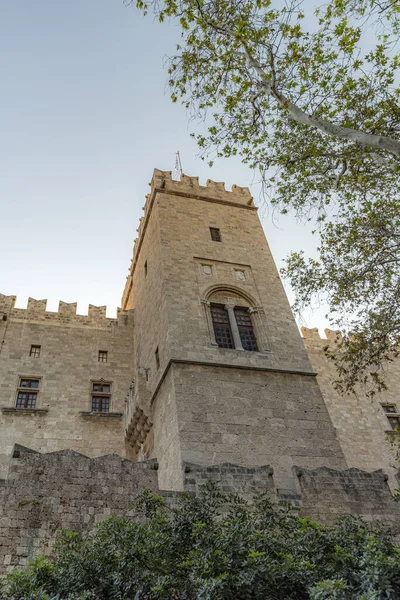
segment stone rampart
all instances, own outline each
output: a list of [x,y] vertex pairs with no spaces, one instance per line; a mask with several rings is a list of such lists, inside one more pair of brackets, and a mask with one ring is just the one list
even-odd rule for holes
[[8,321],[21,321],[39,323],[47,323],[53,325],[65,325],[83,327],[110,327],[130,317],[133,311],[127,311],[117,308],[117,318],[106,318],[106,306],[97,306],[89,304],[87,315],[83,315],[77,314],[77,303],[68,303],[61,301],[59,303],[58,311],[47,311],[47,299],[38,300],[33,298],[29,298],[26,309],[15,307],[17,297],[0,294],[0,321],[5,327]]
[[[137,494],[145,490],[159,492],[157,473],[159,464],[154,460],[135,463],[116,455],[107,455],[92,459],[70,450],[41,454],[16,444],[13,454],[9,479],[0,481],[0,576],[19,566],[23,566],[40,553],[49,554],[62,528],[80,532],[89,531],[98,523],[111,515],[131,515],[133,502]],[[228,464],[204,466],[185,462],[182,466],[184,474],[184,487],[186,492],[198,494],[202,484],[210,480],[218,482],[223,492],[237,492],[249,501],[257,493],[266,492],[273,502],[288,500],[299,506],[303,514],[328,523],[341,514],[350,514],[372,520],[381,519],[392,526],[395,533],[399,533],[400,521],[400,505],[393,499],[382,471],[368,473],[355,469],[340,471],[323,468],[312,470],[294,467],[294,472],[299,484],[299,493],[296,497],[283,494],[276,490],[271,466],[249,468]],[[170,505],[175,505],[179,492],[161,491]]]
[[381,470],[367,472],[354,468],[342,471],[337,471],[326,467],[310,470],[294,466],[293,470],[298,479],[302,502],[302,513],[306,515],[328,523],[341,515],[350,515],[364,518],[369,521],[380,520],[392,526],[396,534],[400,534],[400,503],[393,498],[388,485],[388,476]]
[[114,454],[91,459],[74,451],[66,450],[44,454],[37,453],[23,447],[16,445],[11,463],[9,480],[0,487],[0,574],[18,565],[23,565],[40,553],[49,553],[59,533],[63,528],[80,532],[91,529],[99,522],[112,514],[121,516],[128,513],[135,496],[144,489],[158,490],[156,461],[135,463]]

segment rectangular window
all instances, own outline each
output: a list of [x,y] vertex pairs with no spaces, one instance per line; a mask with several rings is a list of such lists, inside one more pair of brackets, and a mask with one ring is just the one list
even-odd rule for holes
[[39,387],[39,380],[35,379],[20,379],[20,383],[19,387],[22,388],[31,388],[38,389]]
[[386,405],[382,405],[382,407],[386,415],[390,425],[393,430],[395,430],[400,427],[400,415],[397,410],[396,405],[392,404],[388,404]]
[[249,351],[258,351],[258,349],[251,319],[248,308],[244,307],[235,307],[234,312],[239,331],[242,344],[244,350]]
[[19,382],[19,386],[17,391],[17,395],[16,408],[23,409],[34,409],[37,404],[37,399],[39,388],[39,379],[29,379],[21,378]]
[[221,229],[209,227],[210,231],[211,238],[213,241],[220,242],[222,241],[221,238],[220,230]]
[[159,350],[157,346],[155,353],[156,367],[158,370],[160,366]]
[[98,356],[98,362],[101,362],[106,363],[108,359],[108,351],[99,351]]
[[211,304],[210,308],[211,312],[212,321],[214,329],[215,337],[217,343],[219,347],[224,348],[228,348],[233,349],[235,348],[229,320],[228,310],[221,304]]
[[39,345],[31,345],[30,352],[30,356],[33,357],[39,357],[40,355],[41,346]]
[[109,412],[110,407],[111,393],[111,382],[92,382],[91,405],[91,412]]
[[109,397],[97,396],[92,396],[92,412],[109,412]]

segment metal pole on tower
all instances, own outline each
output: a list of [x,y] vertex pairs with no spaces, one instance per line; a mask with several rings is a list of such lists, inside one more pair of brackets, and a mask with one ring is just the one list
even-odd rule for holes
[[182,175],[183,172],[182,167],[180,155],[180,152],[178,151],[177,150],[176,155],[175,167],[174,171],[176,174],[177,175]]

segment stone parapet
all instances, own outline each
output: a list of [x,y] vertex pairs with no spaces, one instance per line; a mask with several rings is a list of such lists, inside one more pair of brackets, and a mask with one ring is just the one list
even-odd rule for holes
[[[115,454],[91,458],[70,450],[42,454],[16,444],[13,454],[9,479],[0,481],[0,575],[25,564],[41,553],[49,554],[62,528],[80,532],[89,531],[98,523],[111,515],[132,516],[132,504],[137,494],[147,490],[162,494],[169,506],[177,506],[178,491],[159,491],[157,474],[159,465],[155,459],[134,463]],[[219,484],[221,490],[226,493],[238,493],[249,502],[257,493],[267,493],[273,502],[287,500],[299,506],[302,514],[328,523],[341,514],[361,516],[370,521],[380,519],[391,526],[394,533],[400,533],[400,504],[393,499],[387,484],[387,479],[382,471],[368,473],[355,468],[341,471],[326,468],[310,469],[292,467],[299,484],[299,493],[296,497],[278,492],[275,485],[271,466],[249,468],[228,463],[218,465],[206,466],[185,462],[182,466],[185,492],[197,495],[204,484],[211,480]]]
[[117,309],[117,318],[106,318],[106,306],[97,306],[89,304],[88,311],[88,315],[80,315],[76,313],[77,309],[77,303],[67,303],[60,300],[57,312],[47,311],[47,299],[38,300],[33,298],[29,298],[26,309],[19,308],[15,308],[16,300],[16,296],[7,296],[0,293],[0,321],[7,322],[8,320],[17,321],[47,323],[53,325],[71,325],[87,327],[99,326],[104,327],[124,322],[128,318],[133,318],[133,310],[127,310]]
[[269,465],[258,467],[250,468],[228,463],[217,465],[205,466],[184,462],[183,467],[184,478],[183,478],[185,491],[192,492],[197,495],[201,489],[201,486],[205,484],[209,481],[213,481],[218,484],[221,490],[226,493],[238,493],[245,497],[251,497],[262,492],[268,492],[272,500],[276,498],[276,494],[273,477],[273,470]]
[[253,210],[257,210],[252,196],[248,187],[232,186],[231,191],[225,190],[225,182],[215,182],[208,179],[205,186],[200,185],[198,177],[191,177],[182,173],[180,181],[172,180],[172,172],[154,169],[152,180],[149,184],[151,188],[150,193],[145,196],[146,201],[143,207],[144,214],[140,219],[137,230],[138,236],[134,241],[133,250],[133,254],[121,302],[123,307],[126,307],[132,288],[132,276],[135,268],[145,232],[155,199],[158,193],[185,198],[193,198],[204,201],[222,204],[238,206]]
[[66,450],[44,454],[16,445],[11,462],[9,479],[0,486],[0,576],[15,567],[24,565],[40,553],[49,554],[62,528],[80,532],[91,529],[99,522],[112,514],[122,516],[128,514],[136,495],[146,489],[158,492],[157,473],[157,462],[153,460],[139,463],[134,463],[115,454],[91,458],[70,450]]
[[393,526],[395,534],[400,534],[400,503],[392,496],[388,484],[388,476],[380,469],[373,472],[366,472],[356,468],[340,471],[324,467],[310,470],[305,468],[293,467],[293,471],[298,479],[302,502],[302,513],[325,522],[329,522],[341,515],[350,515],[363,518],[369,521],[380,520]]

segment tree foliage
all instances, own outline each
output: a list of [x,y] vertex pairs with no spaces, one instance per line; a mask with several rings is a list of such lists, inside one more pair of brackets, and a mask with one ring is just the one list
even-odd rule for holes
[[[397,41],[400,30],[400,4],[398,0],[332,0],[318,9],[313,2],[296,0],[136,0],[137,6],[146,13],[151,8],[162,22],[169,17],[179,21],[183,39],[169,63],[169,83],[172,101],[180,101],[205,123],[205,131],[196,136],[199,146],[212,165],[214,156],[229,158],[235,156],[260,173],[266,197],[284,213],[293,210],[299,217],[317,220],[321,239],[319,261],[306,262],[304,256],[295,253],[290,258],[285,272],[299,296],[298,305],[311,302],[321,292],[333,301],[330,307],[339,317],[339,325],[353,328],[353,341],[360,332],[360,343],[348,345],[346,337],[337,360],[342,379],[351,373],[342,387],[352,390],[359,377],[380,381],[379,372],[384,360],[389,358],[400,331],[397,320],[390,321],[391,301],[398,303],[399,274],[398,225],[386,227],[383,237],[379,238],[379,225],[369,239],[379,265],[373,283],[367,253],[350,247],[349,239],[360,240],[368,223],[385,222],[387,210],[398,215],[400,204],[398,188],[400,167],[400,90],[396,76],[399,65]],[[378,261],[385,258],[389,245],[394,259],[390,270]],[[380,347],[363,350],[372,341]],[[344,254],[350,248],[348,268]],[[357,273],[354,260],[362,260]],[[363,282],[359,275],[365,271],[367,275]]]
[[299,516],[288,507],[276,507],[263,495],[257,497],[251,506],[235,495],[222,495],[215,486],[208,485],[199,498],[182,494],[177,508],[168,508],[160,497],[145,493],[138,499],[136,518],[111,518],[101,523],[93,534],[85,537],[72,533],[65,533],[53,556],[49,558],[40,557],[25,571],[15,570],[4,583],[2,600],[125,600],[158,599],[295,600],[312,599],[363,600],[394,599],[400,596],[400,550],[394,547],[383,529],[376,529],[362,521],[347,517],[328,527]]

